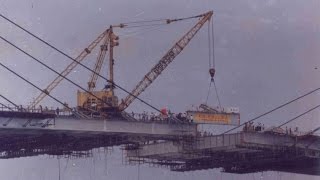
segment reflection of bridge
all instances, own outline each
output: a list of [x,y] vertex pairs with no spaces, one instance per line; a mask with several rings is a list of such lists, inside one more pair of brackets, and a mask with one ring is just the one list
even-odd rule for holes
[[238,173],[246,173],[260,171],[273,170],[309,174],[320,175],[319,167],[320,155],[320,137],[310,134],[302,135],[278,134],[270,132],[253,131],[203,137],[198,134],[196,124],[188,123],[179,123],[175,121],[136,121],[132,118],[117,117],[111,120],[101,119],[87,119],[74,116],[58,116],[48,113],[20,111],[0,111],[0,158],[11,158],[40,155],[44,154],[82,157],[86,157],[93,148],[124,145],[127,152],[127,158],[130,163],[150,163],[154,165],[166,166],[175,171],[188,171],[215,168],[223,168],[225,172]]

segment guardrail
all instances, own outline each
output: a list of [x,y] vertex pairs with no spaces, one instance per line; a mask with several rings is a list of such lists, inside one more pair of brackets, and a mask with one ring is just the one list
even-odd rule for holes
[[38,108],[32,107],[25,107],[21,105],[19,106],[15,106],[0,104],[0,111],[13,112],[19,112],[36,113],[52,114],[61,115],[72,115],[73,113],[71,110],[67,109],[62,109],[50,107],[45,107],[39,106]]

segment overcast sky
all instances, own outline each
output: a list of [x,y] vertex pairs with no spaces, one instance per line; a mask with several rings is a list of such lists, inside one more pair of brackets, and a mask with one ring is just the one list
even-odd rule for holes
[[[111,24],[140,20],[183,17],[200,14],[210,10],[214,11],[216,83],[223,107],[239,107],[241,112],[241,120],[244,121],[320,86],[319,80],[320,72],[320,10],[320,0],[264,0],[228,0],[224,1],[206,0],[181,0],[177,1],[167,0],[156,1],[144,0],[135,1],[125,0],[94,1],[76,0],[58,0],[54,1],[44,0],[0,0],[0,12],[74,57]],[[209,85],[207,27],[205,26],[184,50],[164,72],[140,97],[157,107],[168,107],[175,112],[185,111],[193,105],[199,105],[205,101]],[[136,84],[165,53],[195,22],[194,20],[147,30],[141,29],[132,29],[114,30],[120,37],[120,46],[115,49],[115,82],[131,91]],[[59,71],[63,70],[70,61],[0,18],[0,34]],[[43,89],[56,75],[30,59],[5,43],[0,41],[0,61],[20,73]],[[36,175],[32,176],[25,171],[26,179],[57,179],[48,172],[43,175],[41,163],[56,169],[56,160],[47,160],[43,158],[25,158],[17,160],[6,160],[0,162],[1,169],[5,172],[0,175],[4,179],[24,179],[19,175],[30,163]],[[27,104],[40,92],[0,67],[0,93],[11,99],[18,104]],[[261,122],[267,125],[276,125],[289,119],[318,104],[320,99],[318,92],[300,101],[262,119]],[[150,179],[151,172],[159,175],[166,172],[166,179],[185,179],[200,176],[204,179],[221,178],[217,170],[183,174],[170,173],[166,170],[141,167],[142,179]],[[78,88],[65,81],[52,92],[53,96],[68,102],[71,106],[76,106],[76,92]],[[137,174],[137,167],[127,167],[122,164],[119,151],[110,164],[114,170],[108,177],[112,179],[124,179],[130,177],[124,174],[129,173]],[[304,130],[310,130],[320,125],[318,118],[320,114],[318,109],[289,126],[298,126]],[[70,75],[71,79],[85,87],[91,73],[78,66]],[[141,111],[150,109],[136,100],[128,110]],[[93,52],[83,64],[93,67],[96,56]],[[284,174],[289,179],[315,179],[317,177],[289,175]],[[216,107],[217,102],[213,89],[208,103]],[[51,106],[59,105],[47,97],[42,103]],[[117,95],[122,99],[126,94],[117,90]],[[98,88],[102,88],[104,83],[100,80]],[[91,167],[87,164],[77,168]],[[231,176],[225,175],[224,179],[231,179]],[[78,177],[77,179],[88,179],[88,177]],[[69,171],[67,179],[72,179]],[[245,180],[248,176],[239,176]],[[105,70],[102,75],[108,75]],[[79,161],[80,165],[86,161]]]

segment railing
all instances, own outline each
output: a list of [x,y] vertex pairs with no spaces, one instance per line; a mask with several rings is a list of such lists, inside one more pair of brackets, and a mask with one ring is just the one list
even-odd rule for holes
[[66,109],[62,109],[50,107],[51,108],[39,106],[38,108],[32,107],[25,107],[21,105],[19,106],[15,106],[0,104],[0,111],[5,112],[19,112],[36,113],[52,114],[61,115],[71,115],[74,113],[70,110]]
[[[51,108],[39,106],[38,108],[32,107],[25,107],[21,105],[19,106],[12,106],[8,105],[0,104],[0,112],[20,112],[33,113],[52,114],[60,116],[66,116],[75,115],[76,117],[83,118],[89,118],[92,116],[89,116],[79,111],[75,108],[71,109],[61,108],[63,109],[50,107]],[[181,117],[177,116],[174,114],[167,115],[151,113],[131,113],[123,112],[122,115],[124,118],[130,121],[152,122],[171,123],[178,123],[182,124],[193,123],[193,120],[187,117]]]

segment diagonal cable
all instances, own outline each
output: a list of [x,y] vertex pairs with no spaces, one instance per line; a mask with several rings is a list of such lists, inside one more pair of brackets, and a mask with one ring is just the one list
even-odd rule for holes
[[320,105],[318,105],[306,111],[291,119],[285,122],[278,126],[279,127],[281,127],[299,118],[311,112],[312,111],[313,111],[320,107]]
[[81,86],[71,80],[65,76],[64,76],[60,73],[55,70],[44,63],[30,54],[23,50],[17,46],[0,35],[0,39],[1,39],[12,46],[20,51],[29,57],[36,61],[40,64],[52,71],[58,75],[62,77],[68,81],[69,82],[78,87],[84,91],[89,94],[108,105],[111,106],[111,104],[102,100],[102,99],[98,97],[91,92],[90,92]]
[[53,49],[60,53],[69,59],[75,62],[89,71],[95,74],[101,78],[112,84],[116,87],[139,100],[146,105],[159,112],[161,112],[160,110],[149,103],[131,93],[122,87],[113,82],[96,72],[91,69],[85,65],[77,61],[73,58],[65,53],[61,50],[52,45],[34,34],[29,31],[13,21],[6,17],[0,13],[0,17],[1,17],[9,22],[22,30],[28,34],[32,36],[48,46]]
[[[34,84],[30,81],[25,78],[19,74],[15,72],[15,71],[9,68],[0,62],[0,66],[1,66],[9,71],[20,78],[21,79],[23,80],[37,89],[43,92],[43,90]],[[47,95],[62,105],[68,109],[72,111],[72,109],[64,104],[64,103],[53,96],[49,94]]]
[[309,95],[315,92],[320,90],[320,88],[317,88],[296,98],[287,102],[276,107],[260,115],[245,122],[237,126],[226,131],[221,134],[222,135],[230,132],[246,124],[247,123],[252,122],[258,119],[271,113],[288,105],[292,103]]
[[[0,103],[1,106],[10,110],[12,111],[14,110],[10,107],[2,103]],[[3,108],[0,109],[3,110]]]
[[1,97],[13,105],[17,108],[18,108],[18,105],[16,104],[15,103],[4,96],[0,94],[0,98]]

